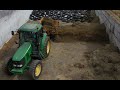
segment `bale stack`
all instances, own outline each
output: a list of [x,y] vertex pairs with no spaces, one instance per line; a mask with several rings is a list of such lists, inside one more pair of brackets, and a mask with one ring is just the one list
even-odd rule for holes
[[39,20],[43,17],[51,18],[55,20],[60,20],[64,22],[68,22],[81,21],[81,22],[90,21],[92,17],[91,16],[91,11],[89,10],[33,10],[32,14],[30,15],[30,19],[33,20]]

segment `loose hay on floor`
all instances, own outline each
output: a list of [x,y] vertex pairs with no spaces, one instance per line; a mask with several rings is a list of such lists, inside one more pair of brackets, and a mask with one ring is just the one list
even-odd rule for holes
[[86,54],[89,56],[85,56],[88,58],[88,62],[93,71],[94,75],[95,73],[96,79],[100,79],[105,80],[103,79],[107,80],[105,79],[112,80],[110,79],[115,80],[117,79],[118,81],[120,78],[120,55],[116,50],[115,48],[110,45],[108,44],[109,45],[104,46],[106,47],[100,48],[96,50],[91,53]]

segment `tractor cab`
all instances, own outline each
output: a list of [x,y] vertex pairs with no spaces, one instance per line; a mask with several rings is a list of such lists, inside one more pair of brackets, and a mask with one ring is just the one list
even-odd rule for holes
[[32,22],[28,22],[26,23],[22,26],[21,27],[18,32],[19,32],[19,46],[20,46],[25,42],[30,42],[32,46],[32,56],[34,57],[39,56],[36,54],[40,53],[39,47],[40,49],[40,43],[44,33],[45,33],[43,30],[43,28],[41,24],[37,22],[33,21]]
[[20,45],[21,45],[25,42],[31,42],[31,44],[37,44],[39,41],[40,37],[44,36],[43,35],[43,29],[41,24],[33,21],[31,24],[30,22],[25,24],[20,28],[18,32],[19,32]]

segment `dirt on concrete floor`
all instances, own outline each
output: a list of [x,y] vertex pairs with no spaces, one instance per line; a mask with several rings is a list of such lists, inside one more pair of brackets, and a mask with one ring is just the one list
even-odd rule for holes
[[95,51],[86,53],[86,58],[88,58],[88,63],[92,71],[96,77],[95,78],[95,79],[102,80],[120,80],[120,54],[117,49],[115,49],[112,45],[108,44],[104,46],[104,47],[96,49]]
[[12,39],[10,39],[10,41],[3,46],[1,50],[0,48],[0,58],[3,58],[7,53],[9,48],[10,49],[12,47],[16,40],[18,40],[18,36],[16,34],[15,37],[14,35]]
[[53,48],[51,49],[51,53],[49,57],[42,63],[44,63],[43,72],[40,78],[42,80],[52,80],[50,79],[55,80],[92,80],[90,79],[94,80],[95,78],[95,77],[91,71],[91,67],[90,69],[86,58],[83,54],[89,51],[90,52],[96,50],[96,49],[101,47],[105,44],[103,42],[102,44],[91,42],[80,42],[76,41],[76,43],[74,40],[70,42],[62,42],[56,43],[52,43]]
[[[40,80],[94,80],[99,79],[97,80],[106,79],[110,79],[108,80],[115,79],[119,79],[119,63],[120,57],[118,52],[108,44],[108,39],[106,35],[104,26],[99,24],[98,25],[97,19],[90,23],[83,23],[77,22],[76,24],[72,25],[65,25],[61,26],[59,30],[61,31],[64,30],[57,38],[56,41],[51,43],[52,44],[51,51],[49,57],[44,60],[43,61],[43,68],[42,73],[40,77]],[[23,75],[9,76],[5,73],[5,69],[6,61],[8,61],[10,57],[12,57],[17,49],[18,45],[15,44],[14,41],[17,40],[18,36],[15,36],[0,52],[0,72],[1,70],[0,76],[0,80],[30,80],[29,73],[27,72]]]

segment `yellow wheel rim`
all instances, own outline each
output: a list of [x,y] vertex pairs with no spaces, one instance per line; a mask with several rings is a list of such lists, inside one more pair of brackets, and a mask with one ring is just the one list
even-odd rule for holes
[[35,70],[35,76],[39,76],[41,72],[41,66],[42,65],[38,64]]
[[47,48],[47,54],[49,54],[50,50],[50,41],[48,41]]

